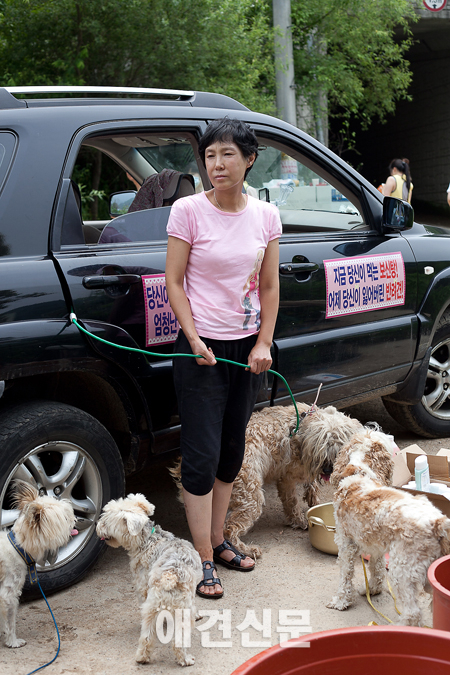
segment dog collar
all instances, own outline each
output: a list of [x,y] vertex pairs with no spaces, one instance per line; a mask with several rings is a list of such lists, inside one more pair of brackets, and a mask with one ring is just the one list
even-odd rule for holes
[[313,404],[310,407],[307,411],[302,412],[300,416],[301,417],[300,424],[305,418],[305,417],[313,415],[318,409],[317,405],[316,404],[318,400],[322,386],[322,382],[318,389],[316,397]]
[[312,405],[308,410],[301,413],[300,416],[300,425],[306,417],[311,416],[316,412],[317,412],[318,408],[316,405]]
[[7,536],[11,544],[18,553],[22,558],[26,564],[28,568],[29,578],[31,584],[36,584],[38,581],[38,579],[36,567],[36,563],[32,556],[26,552],[23,548],[18,545],[16,541],[14,532],[10,531]]
[[318,410],[317,406],[313,405],[306,411],[301,413],[301,416],[303,419],[307,416],[311,416],[312,415]]

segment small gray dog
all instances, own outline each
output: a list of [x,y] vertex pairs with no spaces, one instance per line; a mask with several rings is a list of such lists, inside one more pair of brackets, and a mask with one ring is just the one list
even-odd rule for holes
[[[121,546],[128,552],[132,576],[141,605],[141,632],[136,657],[138,663],[149,663],[156,642],[158,613],[163,609],[173,613],[178,609],[189,610],[192,626],[197,614],[195,605],[196,587],[202,578],[202,567],[199,555],[188,541],[177,538],[171,533],[163,530],[148,518],[153,515],[155,508],[142,494],[130,494],[124,499],[112,500],[106,504],[97,525],[97,533],[108,545],[116,548]],[[177,662],[183,666],[194,665],[195,659],[184,646],[178,646],[175,638],[173,648]]]

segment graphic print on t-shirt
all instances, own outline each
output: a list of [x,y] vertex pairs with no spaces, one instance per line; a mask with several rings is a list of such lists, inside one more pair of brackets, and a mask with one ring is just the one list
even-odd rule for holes
[[[243,330],[247,330],[250,319],[251,318],[252,310],[255,311],[255,322],[257,330],[259,331],[260,325],[260,309],[255,310],[251,299],[257,297],[259,300],[259,280],[260,272],[265,251],[259,248],[253,268],[243,288],[244,296],[243,295],[242,305],[244,309],[245,317],[243,325]],[[255,303],[259,306],[259,302]]]

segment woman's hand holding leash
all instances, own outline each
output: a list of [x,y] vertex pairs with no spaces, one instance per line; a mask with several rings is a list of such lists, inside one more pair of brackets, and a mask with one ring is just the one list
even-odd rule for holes
[[196,361],[198,365],[208,366],[212,366],[217,363],[212,349],[207,347],[204,342],[200,339],[190,342],[190,344],[193,354],[200,355],[200,358],[197,358]]
[[259,374],[268,370],[269,370],[272,364],[272,359],[270,351],[270,346],[265,345],[257,342],[248,357],[248,368],[246,369],[255,374]]

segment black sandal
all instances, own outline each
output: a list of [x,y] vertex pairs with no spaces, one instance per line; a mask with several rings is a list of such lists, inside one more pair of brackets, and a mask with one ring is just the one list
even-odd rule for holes
[[[251,566],[247,567],[242,566],[241,563],[247,556],[239,552],[229,541],[225,539],[222,544],[219,545],[213,549],[213,559],[215,563],[220,564],[231,569],[246,572],[252,571],[255,567],[255,563]],[[229,561],[222,558],[220,555],[225,550],[230,550],[235,553],[235,557]]]
[[[223,594],[223,589],[221,593],[209,594],[203,592],[198,589],[203,586],[208,587],[215,586],[213,585],[217,584],[222,588],[221,582],[219,578],[213,576],[213,572],[216,568],[214,562],[210,561],[203,561],[202,565],[203,571],[203,578],[201,582],[199,582],[196,588],[196,592],[200,597],[210,599],[217,599],[222,598]],[[210,567],[206,567],[207,564]]]

